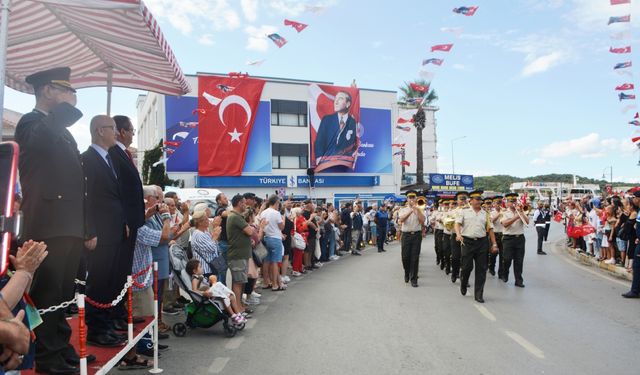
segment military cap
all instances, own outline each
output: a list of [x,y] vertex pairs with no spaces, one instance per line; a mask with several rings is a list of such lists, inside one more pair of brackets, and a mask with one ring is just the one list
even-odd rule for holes
[[518,194],[516,193],[508,193],[504,195],[506,196],[504,197],[508,200],[506,201],[516,201],[518,197]]
[[457,199],[462,196],[463,197],[468,197],[469,195],[470,194],[466,191],[458,191],[457,193],[456,191],[455,198]]
[[640,190],[637,190],[633,192],[633,196],[639,198],[640,198]]
[[493,199],[488,197],[486,198],[484,198],[483,203],[486,204],[491,204],[493,201]]
[[499,195],[495,196],[491,199],[495,202],[501,202],[503,198],[503,196]]
[[29,84],[33,86],[34,90],[46,85],[51,84],[64,87],[75,92],[77,91],[71,86],[70,79],[71,69],[68,67],[60,67],[34,73],[26,77],[25,81]]
[[419,193],[415,190],[408,190],[408,191],[403,194],[405,194],[407,198],[416,198],[418,194]]
[[482,190],[475,190],[469,193],[469,197],[472,199],[477,199],[482,200],[482,194],[485,192]]

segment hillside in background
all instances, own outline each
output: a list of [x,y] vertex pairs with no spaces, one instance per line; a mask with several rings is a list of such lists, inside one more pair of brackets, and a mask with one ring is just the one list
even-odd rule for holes
[[[545,175],[541,175],[521,178],[508,175],[504,175],[482,176],[474,177],[474,184],[475,188],[487,191],[505,192],[509,192],[509,187],[512,183],[517,182],[531,181],[532,182],[561,182],[569,184],[573,183],[573,174],[547,174]],[[602,192],[609,182],[602,179],[598,180],[580,176],[576,176],[578,184],[598,184]],[[628,186],[628,183],[614,182],[612,186]]]

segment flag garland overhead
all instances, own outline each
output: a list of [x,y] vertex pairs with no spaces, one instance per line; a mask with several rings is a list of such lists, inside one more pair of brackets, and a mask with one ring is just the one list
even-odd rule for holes
[[453,9],[453,12],[467,16],[473,16],[477,10],[479,6],[472,6],[470,7],[462,6]]

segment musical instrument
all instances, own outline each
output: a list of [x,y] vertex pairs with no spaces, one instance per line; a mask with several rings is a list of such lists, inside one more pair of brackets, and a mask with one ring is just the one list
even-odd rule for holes
[[455,224],[455,218],[449,215],[446,215],[443,219],[443,224],[446,230],[449,231],[453,231]]
[[423,210],[427,203],[426,197],[422,196],[419,196],[416,200],[417,206]]

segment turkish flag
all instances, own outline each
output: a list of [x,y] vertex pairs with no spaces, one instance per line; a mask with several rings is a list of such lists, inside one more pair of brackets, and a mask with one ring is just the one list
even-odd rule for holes
[[554,221],[558,222],[559,224],[562,220],[562,213],[558,212],[554,215]]
[[431,52],[438,51],[448,52],[453,48],[453,44],[442,44],[438,45],[435,45],[431,47]]
[[624,84],[617,86],[615,89],[619,91],[628,90],[633,90],[634,88],[634,84],[632,83],[624,83]]
[[612,53],[621,54],[631,53],[631,46],[625,46],[627,47],[622,47],[618,48],[610,47],[610,50],[608,50]]
[[425,93],[429,90],[429,86],[428,85],[426,86],[413,83],[410,83],[410,86],[413,90]]
[[412,123],[414,122],[413,118],[409,119],[402,118],[398,118],[397,123],[400,124],[408,123]]
[[284,21],[284,25],[287,26],[291,26],[299,33],[305,29],[308,25],[306,24],[301,23],[285,19]]
[[630,0],[610,0],[610,4],[613,5],[629,4],[630,2]]
[[[198,108],[204,110],[198,112],[199,133],[198,144],[198,173],[202,176],[237,176],[241,175],[246,156],[249,140],[265,81],[251,78],[235,78],[212,76],[198,76]],[[234,88],[229,91],[219,89],[220,85]]]

